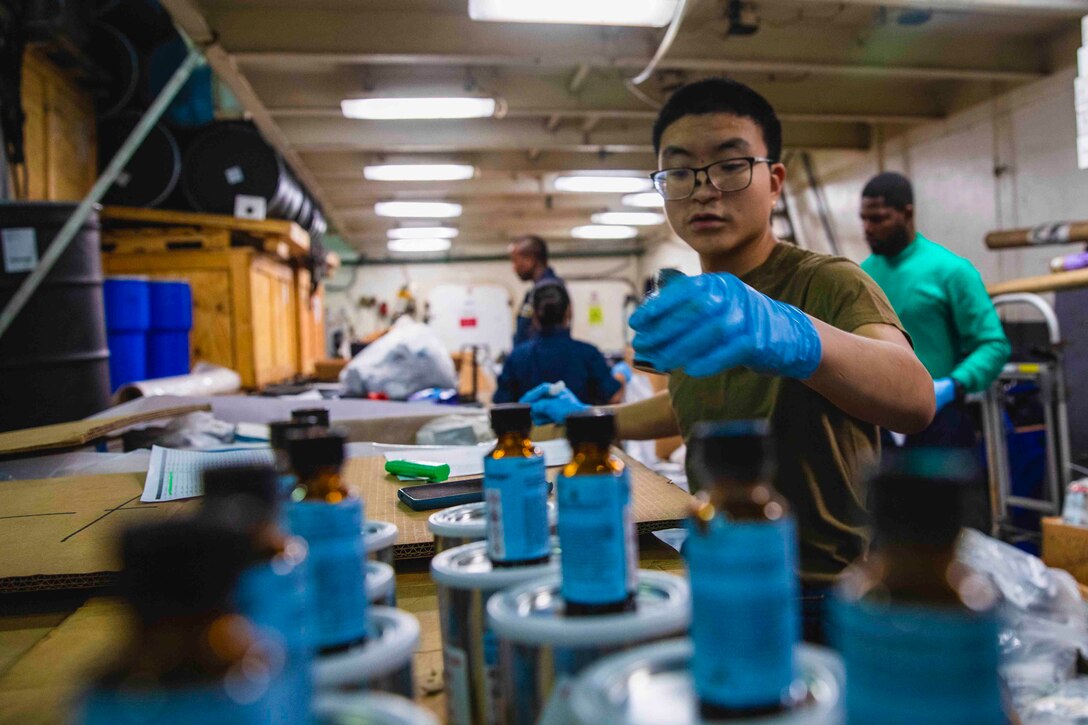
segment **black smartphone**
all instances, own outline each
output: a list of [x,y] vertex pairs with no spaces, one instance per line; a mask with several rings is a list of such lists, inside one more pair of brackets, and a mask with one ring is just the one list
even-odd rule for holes
[[478,478],[402,487],[398,491],[398,497],[408,506],[414,510],[421,511],[446,508],[457,505],[484,501],[483,478]]

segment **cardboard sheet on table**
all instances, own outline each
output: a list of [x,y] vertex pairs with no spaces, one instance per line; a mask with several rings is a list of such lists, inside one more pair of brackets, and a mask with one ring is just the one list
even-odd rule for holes
[[[406,484],[384,471],[384,458],[380,456],[349,459],[344,472],[346,482],[364,498],[367,518],[394,523],[399,528],[395,552],[397,558],[427,557],[433,554],[433,538],[427,526],[427,519],[434,511],[413,511],[398,500],[397,490]],[[640,533],[675,526],[686,514],[686,507],[691,499],[690,495],[647,467],[620,453],[627,466],[631,477],[634,514]],[[553,480],[559,468],[551,468],[548,477]]]
[[143,473],[130,473],[3,482],[0,486],[0,552],[0,592],[85,588],[105,585],[119,569],[117,543],[120,532],[130,525],[165,519],[197,506],[191,501],[144,504],[139,501],[145,478]]
[[0,433],[0,456],[83,446],[133,425],[211,409],[208,404],[180,404],[157,410],[103,418],[91,418],[64,423]]

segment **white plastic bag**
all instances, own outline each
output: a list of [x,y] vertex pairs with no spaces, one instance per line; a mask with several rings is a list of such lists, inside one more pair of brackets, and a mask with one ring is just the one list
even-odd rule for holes
[[1051,694],[1074,676],[1078,652],[1088,656],[1088,606],[1082,600],[1075,580],[1065,571],[1049,568],[1038,558],[974,530],[965,530],[958,547],[957,558],[976,572],[988,575],[1001,594],[1003,625],[999,640],[1002,657],[1001,672],[1017,709],[1021,711],[1038,699]]
[[385,335],[365,348],[349,362],[339,376],[345,394],[361,396],[371,393],[383,393],[393,400],[404,400],[414,393],[425,388],[455,388],[457,382],[452,358],[435,333],[427,326],[404,316],[399,319]]

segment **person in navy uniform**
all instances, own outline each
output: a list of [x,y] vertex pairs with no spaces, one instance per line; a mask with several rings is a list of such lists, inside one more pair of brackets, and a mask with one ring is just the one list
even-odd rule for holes
[[[563,283],[548,264],[548,255],[547,244],[541,237],[534,235],[525,235],[517,239],[510,247],[511,260],[516,274],[522,281],[533,282],[534,286],[549,281]],[[525,294],[517,319],[517,324],[513,342],[514,348],[536,336],[537,332],[532,323],[533,314],[532,301],[533,288]]]
[[494,403],[514,402],[539,385],[562,382],[581,400],[593,405],[619,402],[622,398],[623,384],[611,371],[602,353],[592,344],[572,339],[570,334],[571,306],[569,295],[564,285],[557,279],[537,284],[531,294],[532,325],[537,334],[526,342],[516,346],[506,361],[493,398]]

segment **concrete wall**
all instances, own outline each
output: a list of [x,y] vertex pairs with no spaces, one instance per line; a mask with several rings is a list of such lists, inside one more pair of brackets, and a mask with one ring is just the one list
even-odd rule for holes
[[[375,297],[392,305],[401,286],[407,283],[422,305],[430,290],[441,284],[492,284],[507,287],[513,304],[518,305],[529,286],[516,278],[509,261],[502,261],[364,266],[342,268],[329,283],[326,304],[330,328],[349,320],[357,336],[364,336],[389,323],[378,318],[375,308],[360,308],[357,303],[361,297]],[[551,264],[560,276],[570,280],[582,277],[623,279],[641,290],[639,257],[632,255],[614,257],[555,259]]]

